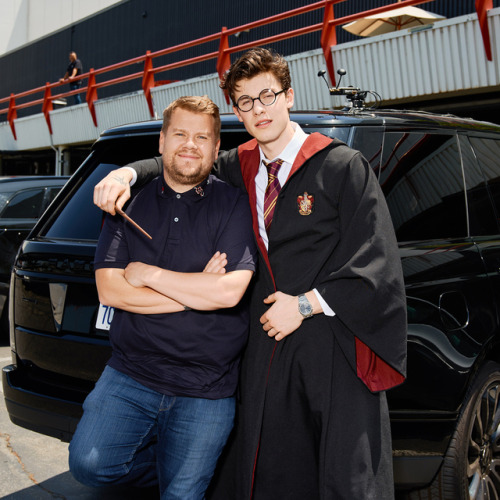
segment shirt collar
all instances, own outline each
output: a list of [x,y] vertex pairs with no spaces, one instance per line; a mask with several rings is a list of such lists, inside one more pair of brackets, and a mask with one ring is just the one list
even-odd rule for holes
[[158,184],[158,194],[163,197],[167,197],[167,198],[179,195],[182,197],[190,199],[196,201],[203,198],[209,194],[210,188],[213,181],[211,174],[203,181],[198,185],[183,193],[178,193],[173,190],[166,182],[163,175],[159,176],[161,180]]
[[[293,128],[295,132],[291,140],[279,155],[272,159],[272,162],[278,158],[291,165],[293,165],[295,159],[301,148],[308,136],[299,125],[295,122],[291,122]],[[266,163],[269,161],[265,156],[260,146],[259,147],[261,164],[264,160]]]

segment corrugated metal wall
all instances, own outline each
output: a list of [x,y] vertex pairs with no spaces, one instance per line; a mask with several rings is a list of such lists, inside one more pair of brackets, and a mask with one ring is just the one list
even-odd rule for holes
[[[129,0],[119,3],[114,7],[13,52],[0,57],[0,96],[6,96],[57,81],[64,74],[68,61],[68,51],[76,50],[83,63],[85,72],[91,67],[99,68],[144,54],[148,50],[155,51],[217,32],[224,26],[230,28],[315,2],[312,0],[217,0],[211,3],[204,0]],[[319,10],[245,33],[229,42],[232,46],[322,21],[323,11]],[[436,0],[420,6],[426,9],[450,17],[474,12],[474,2],[470,0]],[[273,48],[286,55],[294,54],[319,48],[319,32],[273,44]],[[348,0],[333,7],[337,17],[392,3],[394,0]],[[215,72],[215,60],[195,66],[176,70],[167,74],[157,75],[156,80],[173,79],[184,79]],[[140,80],[100,90],[99,97],[115,95],[140,89]],[[339,44],[357,38],[338,27],[337,34]],[[182,53],[186,58],[199,54],[199,49],[194,48]],[[154,61],[157,66],[176,59],[177,55]],[[215,42],[208,50],[218,50]],[[33,112],[20,110],[19,116]],[[500,0],[494,0],[494,6],[500,6]],[[123,70],[115,72],[117,77],[123,74]],[[6,115],[0,115],[0,121],[6,120]]]
[[[333,48],[335,67],[348,69],[348,74],[342,85],[354,85],[364,90],[376,90],[385,101],[437,95],[447,96],[451,93],[478,91],[495,88],[500,85],[500,37],[493,37],[493,62],[486,60],[477,20],[474,14],[436,23],[432,29],[412,33],[408,31],[389,34],[340,45]],[[149,119],[148,109],[142,90],[110,99],[104,99],[96,102],[96,113],[99,126],[95,128],[86,104],[53,111],[51,115],[53,135],[49,136],[43,115],[19,119],[15,123],[18,139],[14,141],[8,123],[0,123],[0,150],[21,150],[90,142],[96,139],[101,131],[113,126]],[[326,109],[342,106],[345,98],[331,98],[323,80],[317,77],[318,70],[325,67],[324,57],[321,50],[305,52],[288,57],[295,94],[294,109]],[[206,94],[218,104],[222,112],[231,112],[218,85],[219,79],[215,72],[202,77],[198,77],[153,89],[152,94],[157,116],[161,117],[162,110],[173,100],[181,95]],[[500,7],[490,13],[489,20],[492,33],[500,33]]]
[[[436,23],[433,29],[413,33],[406,31],[338,45],[332,49],[336,68],[345,67],[349,72],[341,85],[353,85],[378,91],[386,102],[412,98],[463,93],[492,91],[500,87],[500,8],[490,12],[490,27],[492,35],[493,62],[485,61],[484,49],[475,14]],[[94,126],[87,105],[83,104],[53,111],[51,115],[53,135],[49,135],[45,119],[41,114],[16,120],[17,141],[14,140],[8,123],[0,123],[0,151],[18,151],[48,147],[90,143],[96,139],[102,130],[121,124],[150,119],[149,113],[142,91],[133,91],[112,99],[100,99],[96,104],[98,127]],[[326,109],[343,106],[344,98],[330,98],[323,80],[317,77],[318,70],[325,67],[322,50],[315,49],[288,56],[296,98],[294,109]],[[207,94],[226,112],[231,111],[218,86],[218,77],[211,68],[204,76],[191,78],[178,83],[156,87],[151,91],[158,117],[167,104],[181,95],[196,94]],[[130,0],[126,5],[130,7],[138,2]]]
[[[342,85],[354,85],[366,90],[376,90],[386,102],[417,97],[422,100],[428,97],[445,94],[490,88],[492,90],[500,85],[500,73],[499,60],[500,50],[498,37],[492,37],[493,61],[487,61],[476,15],[469,15],[435,23],[435,28],[413,33],[408,30],[386,36],[372,37],[366,40],[339,45],[333,48],[334,65],[338,68],[347,68],[348,74]],[[500,9],[494,9],[489,18],[491,33],[500,33]]]

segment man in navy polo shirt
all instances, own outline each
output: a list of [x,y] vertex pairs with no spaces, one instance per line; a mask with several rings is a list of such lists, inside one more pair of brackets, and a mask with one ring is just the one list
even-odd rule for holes
[[84,403],[84,413],[70,446],[70,470],[80,482],[93,486],[128,484],[147,487],[159,483],[162,499],[202,499],[233,424],[239,357],[246,342],[249,320],[246,302],[241,300],[254,272],[256,251],[247,194],[209,175],[219,149],[220,120],[217,106],[206,97],[181,97],[165,109],[160,141],[164,173],[135,195],[126,213],[150,235],[150,239],[119,215],[107,216],[95,255],[96,282],[101,303],[116,308],[110,331],[112,356],[96,386]]

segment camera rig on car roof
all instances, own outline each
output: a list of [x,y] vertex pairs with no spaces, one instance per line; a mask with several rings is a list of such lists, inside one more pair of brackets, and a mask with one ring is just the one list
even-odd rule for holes
[[339,87],[343,76],[348,72],[344,69],[338,69],[337,72],[340,76],[339,81],[336,87],[330,87],[325,77],[326,70],[320,70],[317,76],[323,78],[331,96],[345,96],[350,103],[343,108],[343,111],[348,111],[353,113],[365,109],[365,100],[368,94],[372,95],[375,99],[375,105],[369,109],[377,108],[381,101],[380,95],[376,92],[372,90],[362,90],[359,88],[351,86],[345,87]]

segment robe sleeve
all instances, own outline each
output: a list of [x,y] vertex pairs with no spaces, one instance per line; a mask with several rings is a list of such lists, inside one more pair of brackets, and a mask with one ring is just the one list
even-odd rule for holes
[[163,170],[162,161],[161,157],[153,157],[155,158],[141,160],[125,165],[127,167],[134,169],[137,173],[137,180],[135,184],[134,183],[134,188],[142,187],[148,183],[153,179],[158,176],[162,174]]
[[359,152],[343,158],[347,164],[340,188],[331,190],[338,193],[338,206],[340,230],[340,240],[316,288],[324,299],[336,313],[337,329],[343,337],[355,342],[356,369],[358,375],[372,391],[384,390],[403,382],[406,371],[406,300],[401,262],[391,219],[383,194],[373,171]]
[[214,166],[214,173],[218,178],[231,185],[239,188],[245,191],[247,190],[242,177],[237,148],[229,151],[221,151]]

